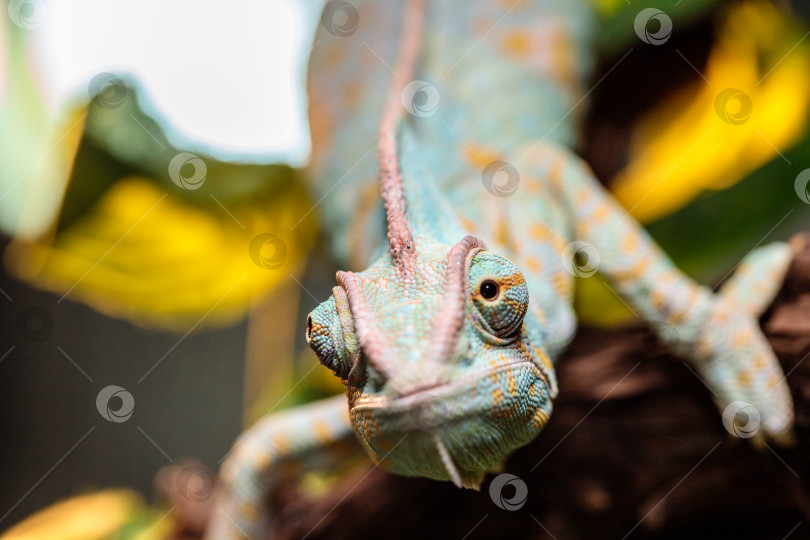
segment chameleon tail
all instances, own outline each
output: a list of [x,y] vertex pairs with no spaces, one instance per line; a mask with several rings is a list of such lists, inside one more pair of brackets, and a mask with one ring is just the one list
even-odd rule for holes
[[324,469],[345,460],[346,454],[356,455],[360,453],[350,425],[347,403],[344,394],[271,415],[261,420],[238,439],[221,469],[221,483],[217,495],[218,500],[205,536],[210,540],[227,540],[249,538],[266,538],[273,525],[267,509],[274,493],[285,482],[296,478],[308,470]]

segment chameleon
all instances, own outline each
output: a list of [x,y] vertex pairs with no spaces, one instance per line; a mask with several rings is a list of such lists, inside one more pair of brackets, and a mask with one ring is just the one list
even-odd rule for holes
[[240,437],[220,470],[221,484],[207,538],[267,538],[274,526],[265,504],[281,485],[306,471],[332,467],[344,457],[338,449],[347,441],[357,441],[376,465],[396,474],[425,477],[474,489],[516,449],[536,438],[549,419],[558,389],[553,366],[575,335],[577,320],[572,304],[575,282],[596,272],[673,351],[684,358],[712,391],[721,410],[738,401],[753,405],[762,417],[757,437],[789,441],[793,420],[792,400],[781,370],[756,321],[775,295],[794,252],[790,244],[775,243],[752,251],[718,293],[684,276],[635,220],[605,190],[574,151],[580,132],[581,107],[593,67],[593,15],[589,2],[487,0],[378,2],[333,0],[326,4],[309,63],[308,92],[313,152],[307,173],[334,255],[349,271],[339,271],[332,295],[309,314],[305,334],[319,361],[344,382],[347,393],[267,416]]

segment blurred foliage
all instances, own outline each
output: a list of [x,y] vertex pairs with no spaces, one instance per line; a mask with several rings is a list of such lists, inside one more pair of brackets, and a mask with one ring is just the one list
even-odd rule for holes
[[[750,250],[761,244],[788,236],[810,225],[810,207],[795,195],[794,182],[810,154],[810,132],[807,128],[810,105],[810,43],[802,40],[808,30],[766,1],[743,1],[725,5],[714,14],[719,30],[702,76],[697,74],[689,85],[678,89],[642,116],[633,128],[627,165],[608,183],[615,196],[646,228],[681,269],[703,283],[714,284],[725,277]],[[633,315],[601,279],[578,280],[576,308],[582,322],[607,326],[632,319]],[[725,90],[732,89],[735,98],[724,101]],[[663,1],[651,4],[665,10]]]
[[634,22],[640,11],[646,8],[656,8],[665,12],[672,20],[676,27],[688,26],[709,16],[722,0],[635,0],[631,2],[624,0],[590,0],[595,7],[599,18],[596,30],[595,42],[599,50],[606,56],[620,55],[630,48],[640,44],[635,33]]
[[[174,182],[168,169],[180,150],[169,142],[158,122],[144,112],[137,92],[118,77],[110,75],[107,82],[88,106],[85,132],[81,140],[59,218],[51,233],[38,241],[15,240],[6,251],[5,262],[15,275],[37,286],[83,301],[109,315],[127,318],[139,324],[183,331],[193,324],[221,324],[243,317],[252,302],[297,272],[314,240],[316,226],[311,203],[296,170],[285,165],[255,165],[224,162],[204,154],[189,154],[183,167],[176,167]],[[253,241],[261,235],[272,235],[281,242],[269,240],[250,253]],[[199,184],[182,183],[200,172],[203,177]]]
[[635,129],[630,150],[630,161],[611,183],[614,194],[642,222],[651,222],[682,207],[706,189],[720,189],[730,186],[758,167],[779,156],[779,150],[791,147],[805,130],[810,99],[810,44],[800,43],[803,32],[791,24],[776,8],[765,2],[744,2],[730,9],[717,41],[710,54],[703,79],[698,79],[649,112]]
[[65,104],[58,112],[52,112],[46,104],[31,63],[27,43],[27,32],[1,16],[0,21],[0,116],[0,187],[0,231],[20,237],[34,238],[47,228],[58,210],[83,129],[85,115],[82,105]]
[[173,532],[174,524],[172,519],[167,517],[167,512],[147,507],[139,495],[129,490],[107,490],[89,494],[76,496],[54,504],[34,514],[5,532],[0,539],[5,540],[97,540],[155,540],[169,538]]

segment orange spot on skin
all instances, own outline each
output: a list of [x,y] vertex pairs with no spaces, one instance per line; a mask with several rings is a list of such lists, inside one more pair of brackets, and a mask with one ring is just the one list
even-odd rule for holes
[[644,256],[644,257],[628,268],[617,270],[613,272],[613,278],[617,281],[628,281],[637,279],[641,275],[646,272],[646,271],[653,261],[653,258],[649,256]]
[[750,335],[746,332],[736,332],[732,338],[732,346],[735,348],[743,348],[750,340]]
[[[498,380],[498,376],[497,373],[493,371],[490,375],[490,379],[493,383],[497,384]],[[500,365],[493,358],[489,358],[489,362],[492,367],[497,367]]]
[[704,339],[700,339],[696,344],[696,349],[700,358],[706,358],[711,354],[712,350],[710,344]]
[[474,168],[478,170],[481,170],[494,161],[502,160],[500,154],[488,148],[481,146],[469,144],[469,145],[462,145],[462,154],[465,160]]
[[549,371],[553,370],[553,364],[548,356],[542,348],[536,347],[533,349],[543,364]]
[[531,37],[524,32],[514,30],[507,33],[502,49],[509,55],[518,58],[526,56],[531,50]]
[[567,273],[561,271],[555,273],[552,278],[553,286],[558,295],[563,298],[566,298],[570,296],[572,287],[571,281]]
[[534,239],[539,240],[545,240],[549,238],[549,232],[547,228],[543,223],[537,223],[532,225],[530,229],[530,234]]
[[577,189],[574,195],[574,200],[577,205],[583,205],[589,201],[590,195],[586,189],[582,188]]
[[476,226],[474,222],[463,216],[459,216],[461,217],[459,218],[464,229],[471,233],[475,233],[476,231]]
[[521,187],[529,193],[535,193],[542,194],[544,190],[544,187],[540,179],[532,176],[526,176],[524,180],[523,176],[521,179],[522,183]]
[[499,389],[497,388],[492,391],[492,397],[493,403],[496,407],[497,406],[503,401],[503,392]]
[[624,236],[621,243],[621,250],[626,253],[634,253],[638,246],[639,241],[637,234],[633,233],[629,233]]
[[533,418],[532,425],[536,430],[543,426],[547,422],[548,416],[542,408],[538,408],[535,413]]
[[659,290],[655,290],[650,294],[650,298],[653,308],[657,311],[663,311],[666,305],[666,296]]
[[523,0],[500,0],[500,4],[507,10],[513,10],[519,7],[523,7]]
[[317,421],[314,426],[315,437],[318,442],[325,442],[331,439],[331,432],[328,425],[322,421]]
[[751,375],[747,371],[743,371],[738,374],[737,380],[740,385],[744,387],[749,387],[751,384]]
[[499,219],[496,226],[496,242],[502,246],[514,250],[509,224],[507,219]]
[[532,257],[528,257],[525,262],[527,268],[529,272],[536,273],[540,273],[542,266],[540,261],[536,258]]
[[515,378],[511,369],[507,372],[508,378],[508,391],[511,397],[515,397],[517,394],[517,388]]
[[594,216],[595,220],[599,222],[605,222],[610,215],[610,209],[605,205],[603,204],[598,206],[594,212]]

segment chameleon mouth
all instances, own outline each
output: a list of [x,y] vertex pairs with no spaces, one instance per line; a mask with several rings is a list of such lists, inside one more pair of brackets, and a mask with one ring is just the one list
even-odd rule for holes
[[353,426],[361,442],[372,457],[392,472],[451,481],[459,487],[477,489],[486,473],[512,451],[535,437],[548,419],[551,411],[551,393],[548,379],[540,367],[530,360],[521,360],[471,372],[450,382],[429,386],[422,386],[407,395],[359,395],[349,408]]
[[352,412],[358,412],[372,410],[380,411],[384,410],[392,415],[420,409],[437,401],[443,401],[458,395],[468,393],[482,378],[499,378],[501,374],[516,370],[530,369],[535,379],[539,379],[548,384],[543,373],[534,362],[526,359],[514,362],[493,366],[487,369],[480,370],[450,382],[441,382],[425,386],[418,386],[393,398],[382,396],[361,396],[352,407]]

